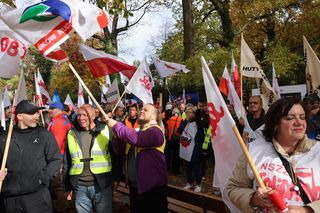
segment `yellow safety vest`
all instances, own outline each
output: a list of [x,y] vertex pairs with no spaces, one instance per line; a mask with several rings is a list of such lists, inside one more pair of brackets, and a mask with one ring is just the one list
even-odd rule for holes
[[[94,174],[99,174],[103,173],[110,172],[112,167],[111,164],[111,156],[108,151],[109,139],[109,128],[107,127],[100,132],[94,140],[93,145],[91,149],[91,153],[90,157],[93,159],[90,162],[90,171]],[[83,159],[82,151],[78,141],[77,137],[73,131],[69,131],[68,136],[67,134],[68,145],[72,163],[71,162],[71,167],[69,173],[71,175],[79,175],[83,172],[84,162],[81,162],[81,159]]]
[[211,129],[212,131],[212,128],[210,124],[205,133],[205,137],[202,147],[202,149],[206,150],[208,149],[208,145],[209,145],[211,141],[212,134]]
[[145,131],[150,128],[155,126],[156,127],[160,129],[163,135],[164,141],[162,145],[157,147],[137,147],[138,151],[137,149],[138,154],[139,152],[147,149],[155,149],[162,153],[164,153],[164,151],[166,143],[165,137],[163,131],[160,126],[156,125],[151,125],[147,127],[141,130],[144,131]]

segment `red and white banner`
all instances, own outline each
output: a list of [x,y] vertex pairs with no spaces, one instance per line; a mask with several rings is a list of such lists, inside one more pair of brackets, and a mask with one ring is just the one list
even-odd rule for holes
[[83,44],[80,44],[80,50],[84,57],[91,72],[94,77],[100,77],[121,72],[123,74],[130,80],[137,68],[133,66],[129,65],[123,60],[120,58],[110,54],[104,53],[106,52],[96,50]]
[[153,103],[152,91],[151,91],[153,87],[153,79],[148,65],[146,61],[146,59],[144,59],[141,63],[137,70],[129,82],[126,88],[126,89],[132,93],[137,97],[143,102],[146,104],[147,103]]
[[210,122],[212,129],[212,145],[214,150],[215,156],[215,170],[214,174],[213,185],[219,187],[222,194],[222,199],[232,212],[241,212],[229,201],[228,196],[225,191],[225,187],[231,175],[236,163],[238,159],[242,153],[240,146],[234,133],[231,127],[235,126],[235,122],[232,117],[222,97],[209,68],[204,58],[201,56],[202,71],[206,94],[208,105],[208,110]]
[[74,108],[74,104],[71,99],[69,94],[68,94],[64,102],[64,104],[65,104]]
[[234,89],[235,88],[237,93],[240,98],[241,96],[241,80],[237,65],[234,58],[233,51],[232,53],[231,70],[232,77],[232,81],[234,85]]
[[4,99],[4,108],[11,106],[10,96],[8,90],[8,86],[5,86],[4,96],[3,101]]
[[51,103],[51,99],[47,88],[39,71],[38,69],[37,76],[37,82],[39,89],[40,94],[39,94],[41,98],[41,102],[43,105],[43,106]]
[[187,69],[185,65],[180,64],[171,62],[164,61],[159,59],[153,58],[154,66],[155,64],[156,69],[158,72],[161,78],[163,78],[171,75],[177,72],[179,72],[181,71],[185,73],[189,72],[190,70]]

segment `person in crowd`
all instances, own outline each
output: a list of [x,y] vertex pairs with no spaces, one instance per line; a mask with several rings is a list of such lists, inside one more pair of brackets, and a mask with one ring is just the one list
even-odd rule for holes
[[[106,119],[106,121],[113,130],[115,136],[125,142],[137,147],[136,164],[136,178],[140,200],[141,213],[151,213],[149,212],[163,213],[168,212],[167,189],[167,185],[168,181],[167,174],[164,151],[165,145],[165,140],[160,114],[156,108],[151,104],[145,104],[141,110],[139,116],[138,121],[140,125],[140,129],[138,132],[125,126],[124,124],[113,119]],[[130,170],[129,175],[130,177]]]
[[196,181],[196,185],[194,189],[195,192],[201,192],[201,148],[204,141],[205,135],[205,130],[209,125],[209,118],[207,123],[204,119],[204,115],[201,109],[196,110],[193,105],[188,105],[186,108],[186,119],[180,125],[177,132],[181,134],[180,139],[180,157],[186,161],[186,169],[187,183],[184,189],[192,189],[194,180]]
[[170,171],[172,165],[172,170],[174,174],[179,174],[180,172],[180,167],[179,146],[179,141],[180,135],[177,131],[182,119],[179,108],[174,108],[172,111],[172,117],[166,121],[167,126],[166,131],[166,140],[167,140],[165,152],[166,154],[166,159],[167,167]]
[[67,116],[70,122],[71,122],[75,129],[80,129],[80,127],[77,120],[77,114],[74,110],[74,108],[70,105],[63,104],[64,110],[63,108],[63,113]]
[[[126,144],[122,145],[123,149],[125,149],[125,157],[126,155],[125,165],[126,183],[127,181],[129,187],[130,207],[130,212],[133,213],[138,213],[142,211],[141,205],[141,200],[139,195],[136,174],[136,154],[138,150],[139,149],[135,146],[128,143],[124,143]],[[137,131],[139,131],[140,125],[138,121],[138,109],[136,104],[129,106],[129,111],[128,109],[129,115],[125,118],[124,123],[128,128],[133,129]],[[117,145],[120,144],[121,143],[117,143]]]
[[178,106],[181,113],[182,118],[184,121],[186,117],[185,110],[186,106],[185,103],[181,102]]
[[308,213],[315,212],[320,212],[320,196],[319,192],[320,180],[317,178],[320,173],[320,154],[320,144],[315,141],[308,138],[306,134],[308,110],[300,100],[293,97],[286,97],[278,100],[271,105],[265,117],[265,124],[263,132],[264,138],[256,140],[249,144],[249,151],[256,166],[267,189],[263,190],[258,184],[244,156],[240,157],[230,178],[226,188],[227,193],[231,202],[244,212],[265,212],[269,209],[276,206],[270,199],[270,195],[276,191],[279,193],[288,208],[288,212],[301,212]]
[[[61,155],[56,141],[52,133],[48,132],[45,128],[38,126],[39,116],[39,110],[44,108],[35,106],[26,100],[23,100],[16,105],[16,116],[17,124],[13,129],[6,167],[8,169],[0,171],[0,179],[3,183],[1,194],[4,198],[5,212],[9,213],[24,212],[43,212],[52,213],[52,209],[51,198],[49,190],[49,181],[57,176],[61,167]],[[1,145],[0,154],[0,159],[2,162],[4,155],[4,150],[7,136],[7,132],[3,132],[0,136]]]
[[[52,132],[57,142],[61,155],[62,160],[65,152],[65,147],[66,139],[68,131],[73,127],[67,116],[63,113],[64,107],[61,102],[52,102],[49,106],[49,111],[48,113],[50,120],[48,124],[48,131]],[[50,190],[54,197],[53,207],[55,210],[55,212],[65,212],[69,209],[69,205],[65,196],[63,183],[62,179],[63,175],[61,171],[58,176],[50,182]]]
[[124,111],[123,107],[119,106],[117,106],[114,112],[114,116],[113,118],[118,121],[123,121],[124,115]]
[[249,108],[247,116],[247,119],[252,130],[254,131],[256,130],[264,124],[264,111],[262,107],[262,100],[260,96],[251,96],[249,100]]
[[72,129],[68,132],[63,171],[65,176],[66,184],[66,188],[68,192],[69,199],[73,192],[74,192],[76,211],[82,213],[87,212],[89,213],[94,212],[99,213],[112,212],[112,176],[111,171],[112,167],[109,146],[111,139],[111,130],[105,125],[99,122],[95,123],[95,112],[93,107],[88,104],[83,104],[78,110],[78,122],[81,128],[80,131]]
[[313,94],[306,96],[303,100],[304,103],[310,111],[310,115],[308,119],[309,124],[308,126],[307,133],[308,137],[312,139],[317,139],[315,140],[320,141],[320,99],[318,95],[316,94]]

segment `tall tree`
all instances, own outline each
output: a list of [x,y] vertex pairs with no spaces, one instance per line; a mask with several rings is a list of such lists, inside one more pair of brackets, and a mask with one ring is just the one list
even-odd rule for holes
[[194,38],[193,15],[193,9],[192,0],[182,0],[183,16],[183,30],[184,34],[183,38],[184,50],[184,60],[186,60],[192,56],[194,54],[195,50]]

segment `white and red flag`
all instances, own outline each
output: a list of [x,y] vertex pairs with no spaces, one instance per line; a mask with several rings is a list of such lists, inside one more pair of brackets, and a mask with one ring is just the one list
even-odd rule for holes
[[306,66],[305,70],[306,74],[307,90],[308,94],[315,93],[319,95],[320,93],[320,61],[316,54],[310,45],[304,35],[303,37],[304,51],[304,55]]
[[153,79],[148,65],[146,61],[146,59],[144,59],[141,63],[133,76],[129,82],[126,88],[126,89],[132,93],[137,97],[143,102],[146,104],[147,103],[153,103],[152,91],[151,91],[153,87]]
[[241,70],[241,75],[249,77],[255,78],[257,85],[257,86],[260,91],[260,95],[262,99],[263,108],[267,111],[269,103],[270,104],[271,104],[278,99],[266,76],[260,66],[256,61],[255,57],[252,51],[247,44],[244,39],[242,35],[241,37],[241,67],[240,72]]
[[1,90],[0,93],[0,111],[1,123],[1,127],[4,129],[2,130],[6,130],[5,114],[4,105],[4,100]]
[[38,69],[37,76],[37,83],[39,87],[40,94],[39,94],[41,98],[41,103],[42,101],[43,106],[51,103],[51,99],[47,88],[39,71]]
[[274,91],[278,98],[281,98],[280,93],[280,88],[278,83],[278,79],[277,78],[275,69],[274,64],[273,62],[272,65],[272,86]]
[[84,103],[85,105],[84,95],[84,91],[82,86],[80,82],[79,83],[78,93],[77,106],[78,108],[82,106]]
[[[117,79],[114,79],[114,80],[108,89],[108,90],[105,94],[105,98],[107,98],[106,103],[111,103],[109,104],[115,105],[120,98],[120,95],[118,85]],[[119,103],[120,108],[121,107],[124,107],[124,105],[121,100]]]
[[228,71],[226,66],[225,65],[224,70],[222,77],[220,78],[219,85],[219,89],[222,94],[227,98],[229,93],[228,80],[228,78],[230,78]]
[[69,94],[68,94],[64,102],[64,104],[68,105],[70,107],[74,108],[74,103],[72,101],[72,99],[71,99]]
[[227,107],[205,60],[204,57],[201,57],[202,71],[204,83],[208,105],[208,110],[210,122],[212,129],[212,145],[214,150],[215,156],[215,166],[214,179],[213,185],[219,187],[222,194],[222,199],[232,212],[240,212],[229,200],[227,195],[225,191],[225,187],[228,181],[232,174],[232,172],[238,159],[242,153],[240,146],[234,133],[231,127],[235,126],[235,122],[232,117]]
[[100,77],[121,72],[124,75],[130,80],[137,68],[128,64],[122,59],[116,56],[109,54],[106,53],[102,51],[99,51],[87,46],[88,45],[81,44],[80,46],[80,50],[84,57],[91,72],[94,77]]
[[19,81],[18,87],[14,96],[13,104],[13,108],[15,108],[18,103],[23,100],[28,100],[27,95],[26,83],[25,82],[24,71],[25,70],[21,69]]
[[42,55],[46,55],[57,48],[68,38],[70,33],[75,30],[80,37],[85,40],[108,25],[108,19],[106,13],[101,9],[92,4],[84,2],[80,0],[49,0],[40,3],[16,9],[4,14],[0,17],[11,29],[34,45],[39,50]]
[[169,62],[162,60],[154,58],[153,59],[154,64],[161,78],[163,78],[171,75],[177,72],[179,72],[181,71],[185,73],[189,72],[190,70],[187,69],[185,65],[180,64],[171,62]]
[[12,106],[11,105],[10,97],[8,89],[8,84],[6,87],[5,85],[4,98],[3,96],[4,104],[4,108]]
[[235,61],[234,56],[232,51],[231,71],[232,77],[232,81],[234,85],[234,89],[235,88],[237,93],[240,98],[241,96],[241,81],[240,74],[238,70],[238,67]]

